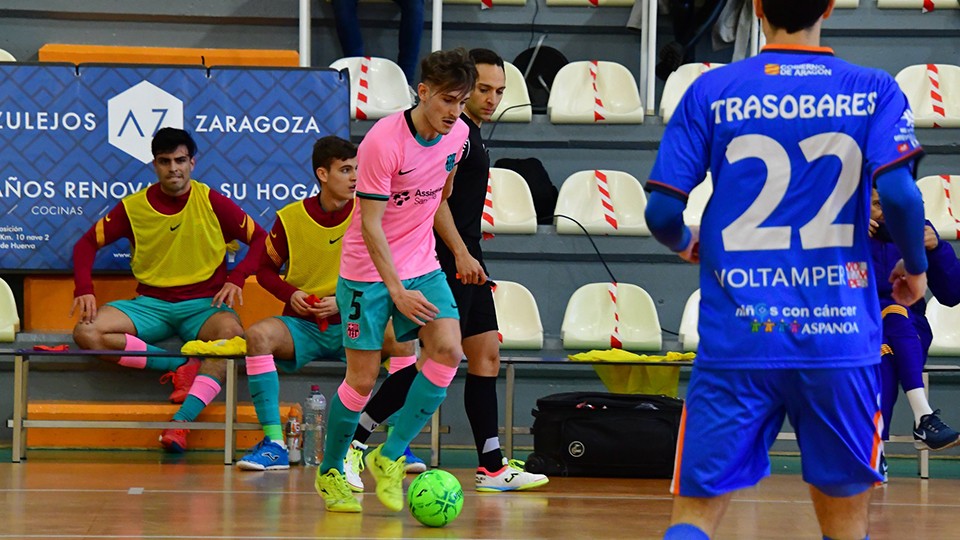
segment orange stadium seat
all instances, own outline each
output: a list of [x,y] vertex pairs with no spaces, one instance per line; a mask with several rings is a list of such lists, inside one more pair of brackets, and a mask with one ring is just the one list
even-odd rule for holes
[[44,62],[67,62],[76,64],[96,62],[101,63],[116,63],[194,65],[217,66],[215,65],[294,67],[299,66],[299,52],[291,50],[187,48],[64,44],[45,44],[39,50],[39,61]]

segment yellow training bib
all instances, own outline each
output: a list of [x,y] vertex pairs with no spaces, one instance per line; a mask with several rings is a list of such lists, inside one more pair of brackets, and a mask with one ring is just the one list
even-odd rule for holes
[[210,187],[191,179],[191,188],[187,204],[179,213],[167,216],[154,209],[148,202],[146,188],[122,200],[132,228],[134,237],[131,264],[132,272],[139,282],[156,287],[169,287],[187,285],[201,282],[209,278],[223,261],[226,249],[220,224],[209,200]]
[[285,280],[294,287],[319,297],[329,296],[335,293],[338,276],[343,236],[351,220],[353,212],[341,223],[333,227],[325,227],[317,223],[307,212],[302,201],[289,204],[276,213],[283,225],[287,238],[289,258]]

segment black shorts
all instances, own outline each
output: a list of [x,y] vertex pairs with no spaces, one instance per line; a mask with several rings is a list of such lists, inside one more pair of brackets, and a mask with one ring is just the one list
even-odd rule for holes
[[[490,282],[480,285],[466,285],[456,278],[456,269],[455,260],[445,246],[438,242],[437,247],[438,258],[456,302],[460,316],[461,338],[466,338],[488,332],[498,330],[496,311],[493,299],[493,291]],[[486,272],[487,270],[483,262],[481,253],[478,245],[474,246],[468,243],[468,247],[471,253],[481,264]]]

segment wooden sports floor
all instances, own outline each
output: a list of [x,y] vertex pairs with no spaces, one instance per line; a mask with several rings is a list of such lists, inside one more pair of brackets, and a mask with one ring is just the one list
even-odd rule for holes
[[[481,494],[466,488],[463,514],[454,522],[443,529],[429,529],[418,524],[407,512],[392,513],[383,508],[370,490],[362,496],[364,514],[327,514],[313,488],[313,470],[297,466],[286,472],[250,473],[212,463],[127,461],[120,455],[111,460],[68,460],[36,457],[20,464],[0,463],[0,538],[100,538],[243,539],[490,538],[520,539],[551,538],[589,539],[626,538],[659,538],[667,525],[671,504],[665,480],[554,478],[542,490],[508,494]],[[960,480],[893,478],[886,487],[874,490],[871,524],[871,539],[939,539],[960,537],[956,526],[960,512]],[[741,492],[732,503],[717,539],[821,539],[807,492],[797,474],[772,475],[757,488]],[[453,469],[463,486],[472,487],[472,469]]]

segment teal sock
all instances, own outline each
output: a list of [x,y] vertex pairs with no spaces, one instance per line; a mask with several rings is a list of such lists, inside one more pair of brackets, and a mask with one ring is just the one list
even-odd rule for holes
[[383,456],[393,460],[398,459],[403,453],[413,439],[417,436],[446,397],[447,388],[437,386],[427,379],[423,374],[419,373],[415,378],[403,406],[398,413],[393,429],[388,436],[380,451]]
[[328,409],[327,430],[324,452],[324,457],[319,469],[322,474],[334,468],[343,474],[343,463],[360,419],[361,411],[351,411],[342,404],[338,393],[334,393]]
[[[179,357],[159,357],[147,356],[145,369],[160,371],[173,371],[187,362],[187,359]],[[166,352],[166,350],[162,348],[147,344],[146,352]]]
[[[174,421],[182,421],[191,422],[195,420],[206,406],[207,404],[194,393],[198,386],[198,382],[201,378],[206,377],[215,383],[218,388],[221,382],[211,375],[199,374],[190,392],[173,418]],[[211,402],[215,395],[212,395],[208,397]]]
[[278,374],[275,370],[263,373],[248,376],[248,386],[257,417],[262,426],[266,436],[275,441],[283,441],[283,432],[280,425],[279,398],[280,387]]

